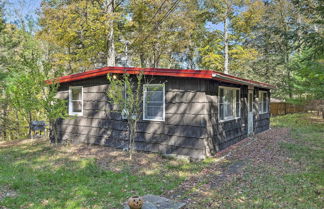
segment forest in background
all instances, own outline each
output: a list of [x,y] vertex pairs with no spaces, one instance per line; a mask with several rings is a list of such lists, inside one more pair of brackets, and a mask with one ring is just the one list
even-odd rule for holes
[[[0,66],[1,110],[0,126],[2,139],[14,139],[31,134],[28,125],[32,120],[45,120],[51,123],[55,117],[65,117],[61,110],[64,105],[54,97],[57,85],[46,88],[44,80],[106,66],[157,67],[183,69],[206,69],[224,72],[241,77],[269,83],[277,87],[272,93],[273,97],[293,102],[324,98],[324,6],[322,0],[132,0],[43,0],[39,10],[33,15],[22,15],[17,11],[15,22],[7,19],[9,2],[0,0]],[[22,3],[30,4],[34,1],[16,0]]]

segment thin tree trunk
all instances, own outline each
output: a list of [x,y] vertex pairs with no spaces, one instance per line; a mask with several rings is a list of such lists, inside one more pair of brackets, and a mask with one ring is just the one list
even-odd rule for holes
[[[288,67],[289,59],[289,53],[290,55],[289,48],[288,34],[289,28],[287,27],[289,27],[287,22],[283,20],[284,36],[284,61],[285,67],[287,71],[287,85],[289,98],[292,98],[293,95],[292,94],[291,77],[291,70],[289,66]],[[282,14],[280,15],[284,17],[284,14]]]
[[130,118],[128,118],[129,122],[128,121],[129,129],[129,152],[130,156],[129,156],[132,161],[133,158],[133,153],[135,149],[135,138],[136,134],[137,120],[134,120]]
[[29,138],[33,137],[32,136],[32,131],[31,127],[32,115],[30,111],[28,114],[29,119],[28,120],[29,129],[28,134]]
[[[301,12],[300,9],[297,13],[297,26],[298,26],[297,30],[298,44],[298,48],[297,50],[299,55],[301,55],[303,46],[302,45],[302,28],[301,30],[302,24],[302,19]],[[301,8],[300,1],[298,1],[297,6],[298,4],[298,8]]]
[[128,135],[129,139],[129,143],[128,147],[129,151],[128,149],[129,152],[129,156],[131,160],[132,158],[132,138],[131,129],[132,131],[131,122],[129,116],[128,117],[128,130],[129,128],[128,132],[129,131]]
[[[68,68],[70,73],[73,73],[72,68],[72,62],[70,58],[67,60],[69,60],[68,63]],[[68,49],[68,55],[71,56],[71,47],[69,44]]]
[[[109,27],[109,31],[107,35],[107,66],[115,66],[115,53],[114,34],[114,22],[111,18],[107,19],[107,27]],[[115,0],[111,0],[109,1],[107,0],[107,13],[112,15],[114,12],[114,8]]]
[[289,59],[288,43],[287,39],[286,41],[285,54],[285,64],[287,72],[287,81],[288,93],[290,100],[293,96],[291,82],[291,70],[289,66],[288,67]]
[[140,57],[141,67],[144,68],[146,67],[146,63],[145,56],[143,52],[140,52]]
[[228,12],[227,10],[229,9],[226,9],[224,20],[224,73],[229,74],[229,68],[228,64],[229,60],[228,55]]
[[58,139],[57,124],[57,120],[50,120],[49,123],[49,128],[50,128],[49,132],[49,136],[51,143],[58,144],[59,140]]
[[291,73],[289,68],[288,70],[288,75],[287,73],[288,81],[288,86],[289,98],[292,99],[293,97],[293,95],[291,83]]
[[130,156],[129,156],[132,161],[133,154],[134,144],[134,124],[132,123],[134,123],[130,118],[129,125],[129,132],[130,130],[129,137],[129,150]]
[[[144,45],[140,46],[138,50],[139,50],[139,52],[140,64],[143,69],[144,67],[145,69],[146,65],[145,50],[143,46]],[[139,34],[142,34],[143,32],[143,27],[141,23],[139,26]]]
[[17,121],[17,127],[18,137],[21,135],[20,130],[20,122],[18,112],[17,110],[15,113]]
[[3,135],[3,139],[6,140],[7,138],[7,128],[8,112],[8,105],[6,101],[5,101],[3,105],[3,129],[2,131]]

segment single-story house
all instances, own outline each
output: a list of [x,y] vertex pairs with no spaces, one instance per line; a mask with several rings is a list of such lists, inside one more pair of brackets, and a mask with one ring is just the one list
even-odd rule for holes
[[[137,150],[170,154],[185,155],[196,159],[200,159],[213,154],[253,134],[269,129],[270,119],[269,109],[270,91],[274,86],[268,84],[245,79],[218,72],[206,70],[190,70],[120,67],[106,67],[58,78],[60,85],[58,93],[59,98],[68,100],[68,113],[76,117],[69,119],[62,119],[58,121],[59,139],[69,141],[105,145],[123,149],[128,145],[127,123],[119,112],[112,111],[113,106],[107,96],[108,81],[106,77],[107,73],[120,74],[127,73],[131,75],[142,73],[146,76],[150,76],[150,84],[143,84],[143,100],[154,98],[154,101],[143,101],[143,116],[138,125],[135,145]],[[144,97],[148,90],[153,97]]]

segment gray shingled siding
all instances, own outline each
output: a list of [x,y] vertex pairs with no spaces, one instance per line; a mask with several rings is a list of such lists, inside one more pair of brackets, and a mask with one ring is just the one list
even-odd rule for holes
[[[205,81],[198,79],[188,79],[190,78],[179,79],[167,77],[160,77],[149,82],[152,83],[165,83],[166,96],[165,121],[161,122],[157,121],[145,121],[141,120],[138,125],[136,141],[136,149],[144,151],[188,155],[194,158],[202,158],[205,154],[206,149],[205,147],[207,116],[206,110],[208,105],[205,94]],[[71,119],[65,119],[60,122],[60,135],[63,140],[69,140],[78,143],[78,142],[107,145],[120,148],[125,148],[128,142],[127,123],[121,117],[120,113],[113,111],[117,109],[109,101],[106,95],[106,91],[108,87],[106,77],[100,77],[98,78],[90,79],[63,84],[60,88],[58,95],[59,98],[68,99],[68,90],[69,86],[83,86],[84,109],[83,116],[79,116]]]
[[[156,77],[153,79],[149,77],[150,83],[165,83],[165,99],[166,97],[165,121],[161,122],[157,121],[145,121],[141,120],[138,125],[136,141],[136,150],[173,154],[188,155],[194,158],[202,158],[206,155],[213,154],[241,140],[247,136],[247,97],[248,87],[214,81],[212,80],[188,78]],[[116,112],[116,106],[112,105],[106,95],[106,91],[108,87],[106,76],[67,83],[62,84],[60,88],[57,97],[64,99],[68,99],[68,90],[69,86],[83,86],[83,93],[84,103],[83,116],[78,116],[70,119],[60,120],[59,125],[60,135],[62,140],[68,140],[77,143],[99,144],[121,148],[127,147],[128,142],[127,125],[126,121],[122,120],[120,113]],[[241,118],[223,122],[218,122],[218,87],[223,86],[241,87]],[[255,116],[255,132],[260,132],[269,128],[269,113]],[[255,105],[257,109],[256,101]]]
[[[247,86],[241,86],[232,84],[218,83],[216,90],[211,97],[213,97],[211,105],[213,110],[211,114],[211,121],[210,123],[213,128],[213,137],[215,145],[216,151],[222,150],[231,145],[247,137],[247,110],[246,112],[247,104],[246,106],[247,98]],[[219,101],[218,92],[218,87],[223,86],[235,87],[240,88],[241,98],[241,116],[240,118],[227,121],[219,121],[218,112],[218,99]]]

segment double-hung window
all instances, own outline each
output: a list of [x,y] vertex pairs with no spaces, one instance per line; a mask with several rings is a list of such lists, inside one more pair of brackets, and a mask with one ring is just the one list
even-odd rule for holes
[[164,121],[165,117],[165,88],[164,84],[145,84],[143,87],[143,120],[147,120]]
[[83,87],[81,86],[74,86],[69,88],[69,115],[73,115],[82,116],[83,114]]
[[240,90],[239,88],[221,87],[219,89],[219,119],[222,121],[234,119],[240,117]]
[[258,100],[259,98],[258,104],[259,102],[259,113],[267,113],[268,111],[269,101],[268,96],[268,92],[266,91],[259,91],[259,96]]

